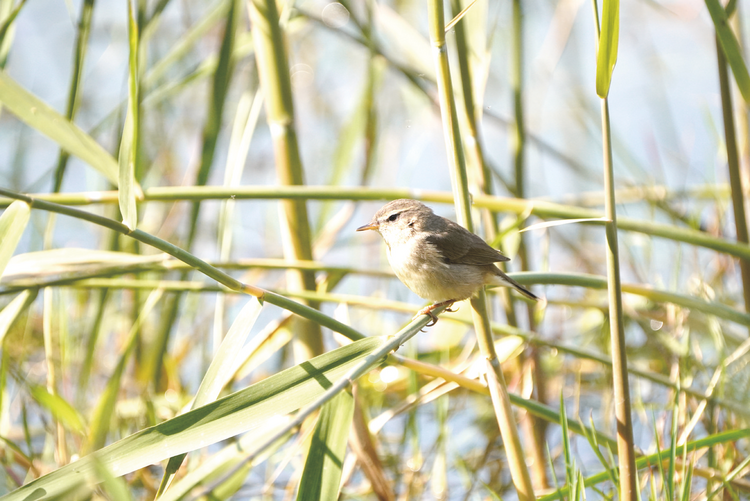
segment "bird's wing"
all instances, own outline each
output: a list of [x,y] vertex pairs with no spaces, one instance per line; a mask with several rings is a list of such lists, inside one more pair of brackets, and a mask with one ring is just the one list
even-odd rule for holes
[[[450,220],[445,220],[452,227],[449,231],[440,231],[434,232],[426,237],[427,242],[433,244],[441,253],[448,264],[487,265],[497,262],[509,261],[509,258],[487,244],[483,239]],[[456,232],[460,233],[463,238],[456,238]]]

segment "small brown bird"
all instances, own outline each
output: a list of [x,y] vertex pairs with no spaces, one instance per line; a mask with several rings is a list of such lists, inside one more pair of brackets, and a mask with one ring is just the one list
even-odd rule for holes
[[511,287],[529,299],[538,300],[537,296],[509,277],[493,263],[509,261],[508,257],[491,247],[482,239],[456,223],[433,213],[431,209],[420,202],[409,199],[399,199],[388,203],[377,212],[370,223],[359,227],[356,231],[377,230],[386,242],[388,260],[398,278],[411,290],[421,297],[435,303],[416,313],[432,316],[432,326],[438,320],[432,310],[442,306],[451,306],[454,302],[468,299],[484,285],[493,285]]

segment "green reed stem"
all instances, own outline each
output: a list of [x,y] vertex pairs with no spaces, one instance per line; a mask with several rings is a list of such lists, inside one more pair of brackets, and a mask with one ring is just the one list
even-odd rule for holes
[[608,101],[605,97],[601,101],[604,158],[605,214],[608,220],[605,224],[606,236],[609,318],[612,358],[615,413],[617,424],[618,462],[619,466],[620,494],[622,500],[635,500],[637,495],[637,471],[635,467],[635,458],[626,351],[625,334],[622,306],[622,291],[620,274],[615,193],[615,186]]
[[[474,231],[471,216],[471,201],[468,184],[465,158],[463,150],[449,65],[445,33],[444,6],[442,0],[431,0],[428,4],[430,39],[435,57],[439,100],[451,176],[454,199],[458,221],[470,231]],[[481,289],[471,300],[475,328],[480,350],[486,361],[486,373],[492,401],[498,423],[505,446],[512,480],[521,501],[533,500],[535,496],[526,464],[502,371],[495,350],[487,309],[486,295]]]
[[[392,200],[396,198],[412,198],[420,201],[452,204],[454,199],[451,193],[431,190],[355,187],[309,186],[247,186],[231,188],[217,186],[195,187],[170,187],[150,188],[144,195],[144,201],[179,201],[188,200],[259,199],[274,200],[278,199],[327,200]],[[618,219],[618,230],[626,230],[706,248],[741,258],[750,259],[750,245],[715,237],[705,232],[658,222],[622,217]],[[599,211],[541,200],[527,200],[478,194],[473,194],[473,206],[481,208],[487,208],[493,211],[520,214],[528,213],[544,219],[595,219],[605,216]],[[33,194],[35,200],[55,202],[59,204],[76,206],[105,203],[117,203],[117,191],[52,194]],[[0,198],[0,208],[9,206],[11,197]],[[605,221],[590,221],[583,224],[603,225]],[[708,195],[716,192],[710,189]]]

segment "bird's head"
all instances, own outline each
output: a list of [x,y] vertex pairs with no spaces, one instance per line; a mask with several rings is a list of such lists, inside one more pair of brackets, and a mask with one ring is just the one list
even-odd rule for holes
[[404,240],[423,228],[425,224],[434,214],[430,208],[415,200],[407,199],[399,199],[388,203],[377,212],[369,223],[358,228],[357,231],[372,230],[378,231],[389,245],[398,241]]

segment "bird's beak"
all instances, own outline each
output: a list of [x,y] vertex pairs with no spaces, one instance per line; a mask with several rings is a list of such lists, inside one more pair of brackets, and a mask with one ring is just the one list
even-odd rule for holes
[[356,231],[375,230],[379,230],[379,224],[376,222],[371,222],[367,224],[360,227],[356,229]]

